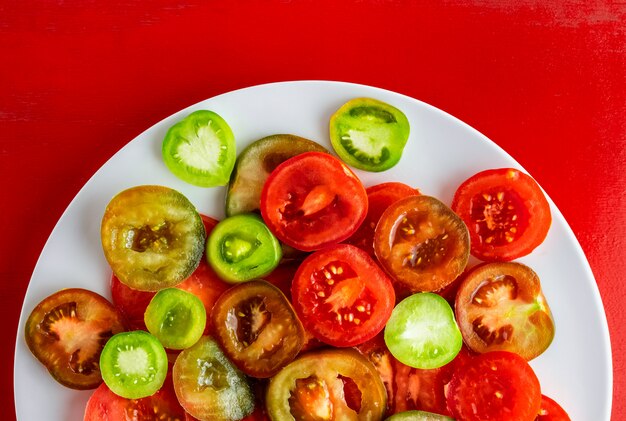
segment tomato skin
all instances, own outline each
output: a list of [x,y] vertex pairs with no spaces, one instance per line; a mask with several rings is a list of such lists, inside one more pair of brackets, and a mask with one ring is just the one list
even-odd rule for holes
[[313,251],[346,240],[359,226],[367,214],[367,197],[365,189],[356,175],[340,160],[328,154],[320,152],[307,152],[289,159],[279,165],[269,176],[262,191],[260,208],[263,219],[270,229],[283,243],[302,251]]
[[399,296],[404,296],[408,293],[438,291],[454,281],[466,267],[469,256],[469,234],[463,221],[449,208],[436,198],[424,195],[417,195],[404,198],[392,204],[382,215],[376,227],[374,239],[374,248],[376,256],[384,269],[394,280],[394,286]]
[[484,261],[510,261],[528,254],[541,244],[547,235],[551,224],[550,206],[541,188],[530,176],[516,169],[510,168],[500,168],[481,171],[463,182],[455,193],[451,207],[463,220],[468,226],[470,234],[472,255]]
[[534,421],[570,421],[570,417],[562,407],[556,402],[552,399],[542,394],[541,401],[541,407],[538,415]]
[[541,394],[539,381],[533,370],[523,358],[516,354],[504,351],[494,351],[479,355],[471,359],[454,373],[446,391],[447,406],[454,418],[469,421],[533,421],[539,412],[541,401]]
[[374,235],[376,226],[383,212],[392,204],[399,200],[409,196],[420,194],[419,190],[399,182],[388,182],[368,187],[366,190],[368,201],[368,211],[365,219],[354,234],[349,238],[345,242],[356,246],[369,253],[372,258],[375,258],[374,247]]
[[482,263],[466,273],[459,287],[455,304],[455,314],[465,342],[475,352],[481,353],[499,350],[517,353],[527,360],[531,360],[545,351],[553,340],[555,332],[554,320],[547,302],[542,292],[539,278],[531,268],[520,263],[512,262]]
[[390,316],[395,300],[395,295],[391,281],[366,252],[354,246],[343,244],[338,244],[313,253],[302,263],[295,276],[292,288],[292,301],[295,309],[306,329],[322,342],[339,347],[345,347],[357,345],[370,339],[382,330]]

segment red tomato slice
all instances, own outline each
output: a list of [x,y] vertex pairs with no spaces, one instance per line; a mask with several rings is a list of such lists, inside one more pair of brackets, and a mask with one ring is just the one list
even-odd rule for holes
[[570,417],[566,412],[560,405],[550,398],[542,394],[541,401],[541,407],[535,421],[570,421]]
[[504,351],[495,351],[479,355],[471,359],[454,373],[446,391],[447,405],[453,417],[467,421],[533,421],[540,411],[541,397],[539,380],[532,369],[524,359],[516,354]]
[[375,257],[374,248],[374,234],[376,226],[382,214],[389,206],[397,201],[406,197],[420,194],[419,190],[402,183],[396,182],[389,182],[371,186],[366,189],[368,200],[368,211],[365,219],[358,229],[345,243],[354,245],[369,253],[373,258]]
[[382,330],[390,315],[395,302],[395,294],[390,280],[365,251],[351,245],[340,244],[315,252],[305,259],[296,274],[292,288],[292,298],[295,310],[307,329],[321,341],[331,345],[342,347],[353,346],[364,342],[373,337]]
[[471,243],[471,253],[478,258],[487,261],[510,261],[528,254],[544,241],[551,224],[550,206],[540,187],[530,176],[512,168],[502,168],[479,172],[461,184],[454,195],[452,208],[463,220],[469,228]]
[[181,421],[185,419],[185,411],[178,402],[172,385],[171,376],[170,375],[161,389],[153,395],[145,398],[137,399],[127,399],[119,396],[112,392],[104,383],[97,388],[88,401],[85,412],[84,421],[141,421],[146,420]]
[[278,166],[269,176],[262,191],[260,208],[264,220],[272,232],[283,242],[299,250],[308,251],[318,250],[325,246],[338,243],[352,235],[365,218],[367,211],[367,196],[364,188],[357,176],[342,162],[329,154],[318,152],[308,152],[289,159]]

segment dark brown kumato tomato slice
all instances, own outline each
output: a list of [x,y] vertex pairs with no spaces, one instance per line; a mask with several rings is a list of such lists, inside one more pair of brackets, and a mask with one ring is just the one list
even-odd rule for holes
[[328,154],[319,152],[308,152],[289,159],[278,166],[267,179],[261,195],[261,213],[265,222],[277,238],[288,245],[302,251],[314,251],[329,245],[338,243],[346,239],[359,227],[367,214],[367,197],[365,189],[355,174],[340,160]]
[[395,295],[391,281],[366,252],[354,246],[345,243],[325,248],[312,254],[303,261],[294,278],[292,286],[292,302],[297,313],[306,328],[319,340],[330,345],[344,347],[357,345],[370,339],[383,329],[392,312],[395,301]]
[[544,241],[551,224],[550,206],[540,187],[530,176],[512,168],[501,168],[479,172],[462,183],[456,191],[451,207],[463,220],[468,226],[471,239],[471,253],[478,258],[487,261],[509,261],[528,254]]
[[124,331],[121,315],[117,311],[105,298],[93,292],[83,289],[73,288],[60,291],[46,298],[34,308],[26,322],[25,333],[26,343],[33,354],[59,383],[74,389],[94,389],[102,382],[99,364],[100,354],[107,340],[115,334]]
[[408,197],[392,204],[382,215],[376,229],[374,239],[374,248],[376,256],[383,267],[395,281],[394,285],[398,291],[421,292],[438,291],[452,282],[465,268],[469,255],[469,233],[463,221],[442,202],[430,196],[422,195]]
[[455,305],[455,314],[465,342],[472,351],[481,353],[498,350],[515,352],[529,361],[545,351],[553,340],[555,329],[554,322],[547,302],[542,292],[538,276],[530,267],[514,262],[497,262],[477,266],[466,275],[458,290]]
[[287,299],[279,289],[266,281],[255,280],[233,287],[220,296],[213,308],[211,318],[214,324],[215,336],[226,354],[244,373],[259,378],[269,378],[295,358],[304,344],[304,329]]
[[327,349],[307,353],[298,358],[278,372],[270,381],[266,396],[267,411],[271,419],[283,421],[294,420],[381,420],[386,410],[386,391],[381,379],[373,365],[355,349]]
[[114,273],[121,282],[134,289],[145,291],[155,291],[177,285],[190,275],[197,267],[204,251],[206,236],[202,219],[191,202],[182,194],[170,188],[162,186],[136,186],[118,193],[108,204],[103,217],[101,227],[101,237],[104,254]]
[[541,398],[540,383],[533,370],[523,358],[516,354],[504,351],[495,351],[486,353],[470,359],[463,366],[456,370],[446,390],[447,405],[452,415],[456,419],[467,421],[534,421],[540,409]]

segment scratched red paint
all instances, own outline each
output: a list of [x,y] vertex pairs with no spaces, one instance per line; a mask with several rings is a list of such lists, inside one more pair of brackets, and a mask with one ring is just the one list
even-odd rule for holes
[[571,225],[589,259],[605,303],[612,339],[615,372],[614,419],[626,418],[626,284],[623,279],[626,268],[626,3],[613,1],[433,1],[286,1],[270,0],[165,2],[72,0],[0,2],[0,172],[4,196],[0,212],[4,237],[0,247],[0,312],[7,332],[0,356],[0,395],[5,413],[12,412],[12,344],[23,294],[40,250],[61,213],[89,176],[125,143],[162,118],[194,102],[233,89],[271,81],[303,79],[347,80],[396,90],[440,107],[480,130],[514,156],[546,189]]

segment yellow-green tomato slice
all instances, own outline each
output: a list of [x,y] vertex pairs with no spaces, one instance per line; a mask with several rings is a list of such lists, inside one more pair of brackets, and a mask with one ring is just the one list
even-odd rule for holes
[[454,419],[446,416],[434,413],[424,411],[416,410],[411,410],[394,414],[386,419],[385,421],[454,421]]
[[110,338],[103,349],[100,358],[100,366],[102,377],[109,389],[118,395],[128,399],[137,399],[150,396],[161,388],[165,380],[168,369],[168,360],[165,350],[157,338],[145,331],[138,330],[136,331],[119,333]]
[[332,145],[336,152],[347,164],[363,170],[377,172],[386,170],[396,165],[400,159],[409,136],[410,128],[408,120],[403,112],[387,103],[371,98],[356,98],[346,103],[334,113],[330,120],[330,136]]
[[262,277],[274,270],[280,261],[282,254],[281,246],[276,237],[271,232],[260,217],[254,214],[242,214],[229,217],[221,221],[212,231],[208,239],[206,253],[209,264],[222,280],[232,283],[242,282]]
[[214,112],[206,110],[200,110],[192,113],[169,129],[162,144],[162,154],[165,164],[174,175],[191,184],[202,187],[212,187],[226,184],[233,169],[236,157],[236,147],[235,140],[232,130],[224,119]]
[[402,363],[411,367],[422,369],[431,369],[440,367],[451,361],[460,351],[462,344],[462,336],[454,318],[454,312],[446,300],[437,294],[431,293],[416,293],[406,298],[396,305],[387,323],[384,333],[384,340],[391,354]]
[[314,151],[321,152],[328,152],[323,146],[311,140],[290,134],[275,134],[255,141],[243,150],[238,157],[229,182],[226,198],[226,216],[244,213],[259,212],[261,191],[268,176],[279,164],[294,156],[302,153]]
[[146,309],[144,320],[149,332],[159,339],[163,346],[170,349],[182,349],[192,346],[201,337],[206,325],[206,310],[201,300],[192,293],[176,288],[169,288],[160,291],[153,297]]
[[202,219],[191,202],[182,194],[168,187],[146,185],[133,187],[119,193],[111,200],[106,209],[101,223],[101,237],[104,254],[114,273],[122,283],[134,289],[145,291],[156,291],[176,285],[191,275],[198,265],[203,254],[206,236]]
[[245,375],[238,370],[226,357],[215,340],[208,336],[203,336],[195,345],[182,351],[176,359],[173,369],[173,380],[175,392],[179,402],[189,414],[201,421],[226,421],[239,420],[250,414],[254,410],[255,400],[253,393]]

